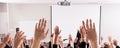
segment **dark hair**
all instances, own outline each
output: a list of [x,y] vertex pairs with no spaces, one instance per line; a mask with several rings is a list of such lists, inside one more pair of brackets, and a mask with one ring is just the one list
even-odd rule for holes
[[53,34],[51,34],[51,37],[53,37]]

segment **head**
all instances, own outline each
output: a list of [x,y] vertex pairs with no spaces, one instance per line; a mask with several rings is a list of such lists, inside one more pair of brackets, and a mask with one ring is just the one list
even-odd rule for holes
[[51,42],[53,39],[53,34],[51,34],[50,39]]
[[109,42],[113,41],[112,40],[112,37],[110,35],[108,38]]
[[118,45],[117,40],[113,40],[113,43],[116,47]]
[[110,48],[110,47],[109,43],[105,42],[104,44],[104,48]]

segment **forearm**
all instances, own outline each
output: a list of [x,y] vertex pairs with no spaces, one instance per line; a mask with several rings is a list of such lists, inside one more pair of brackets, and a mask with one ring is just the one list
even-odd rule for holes
[[58,37],[59,36],[55,35],[54,42],[54,44],[57,44],[57,41]]
[[92,48],[98,48],[97,41],[91,41],[91,44]]
[[0,45],[0,48],[4,48],[6,43],[2,42]]
[[40,48],[40,40],[34,40],[32,46],[32,48]]
[[113,44],[114,43],[110,42],[110,48],[113,48]]

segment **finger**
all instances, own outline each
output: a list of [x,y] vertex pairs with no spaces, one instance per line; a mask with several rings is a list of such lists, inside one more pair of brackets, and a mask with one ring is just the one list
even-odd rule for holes
[[20,35],[20,37],[23,36],[24,32],[21,32]]
[[90,18],[90,29],[92,29],[92,20]]
[[82,21],[83,26],[85,29],[86,31],[85,23],[86,22]]
[[38,28],[38,23],[36,23],[35,28],[35,32]]
[[44,30],[46,27],[46,19],[43,24],[42,30]]
[[17,37],[17,34],[16,32],[14,39],[18,38]]
[[37,27],[40,28],[41,22],[42,22],[40,18],[38,25],[37,23]]
[[43,28],[44,24],[44,18],[43,18],[41,23],[40,28]]
[[87,32],[84,27],[83,30],[84,34],[87,34]]
[[19,40],[19,44],[23,43],[23,40],[27,37],[25,36],[21,37]]
[[93,25],[93,30],[96,31],[95,24],[94,22]]
[[55,33],[58,32],[59,32],[59,27],[57,25],[55,28]]
[[89,29],[88,20],[87,18],[86,23],[86,28]]
[[19,31],[17,32],[16,33],[16,38],[20,37],[19,36],[19,32],[21,32]]
[[18,36],[18,40],[22,39],[23,37],[27,37],[23,35],[22,34],[19,38]]
[[8,39],[10,38],[10,33],[8,33],[5,38]]
[[19,37],[19,36],[22,31],[20,31],[17,33],[17,37]]
[[82,33],[84,36],[85,31],[83,27],[81,27]]

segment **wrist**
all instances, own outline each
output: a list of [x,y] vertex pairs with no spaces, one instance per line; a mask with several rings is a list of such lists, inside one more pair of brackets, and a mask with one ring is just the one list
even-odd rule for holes
[[42,40],[38,40],[34,39],[33,41],[32,48],[39,48],[40,46],[40,41]]
[[3,48],[7,43],[7,42],[4,41],[0,44]]
[[57,37],[59,36],[55,34],[55,37]]
[[98,48],[97,41],[91,41],[92,48]]
[[34,39],[33,42],[38,43],[42,40],[39,39]]
[[58,35],[55,35],[54,42],[54,44],[57,44]]
[[36,38],[35,36],[33,41],[40,41],[41,39],[37,37]]
[[16,46],[14,46],[14,48],[19,48]]

